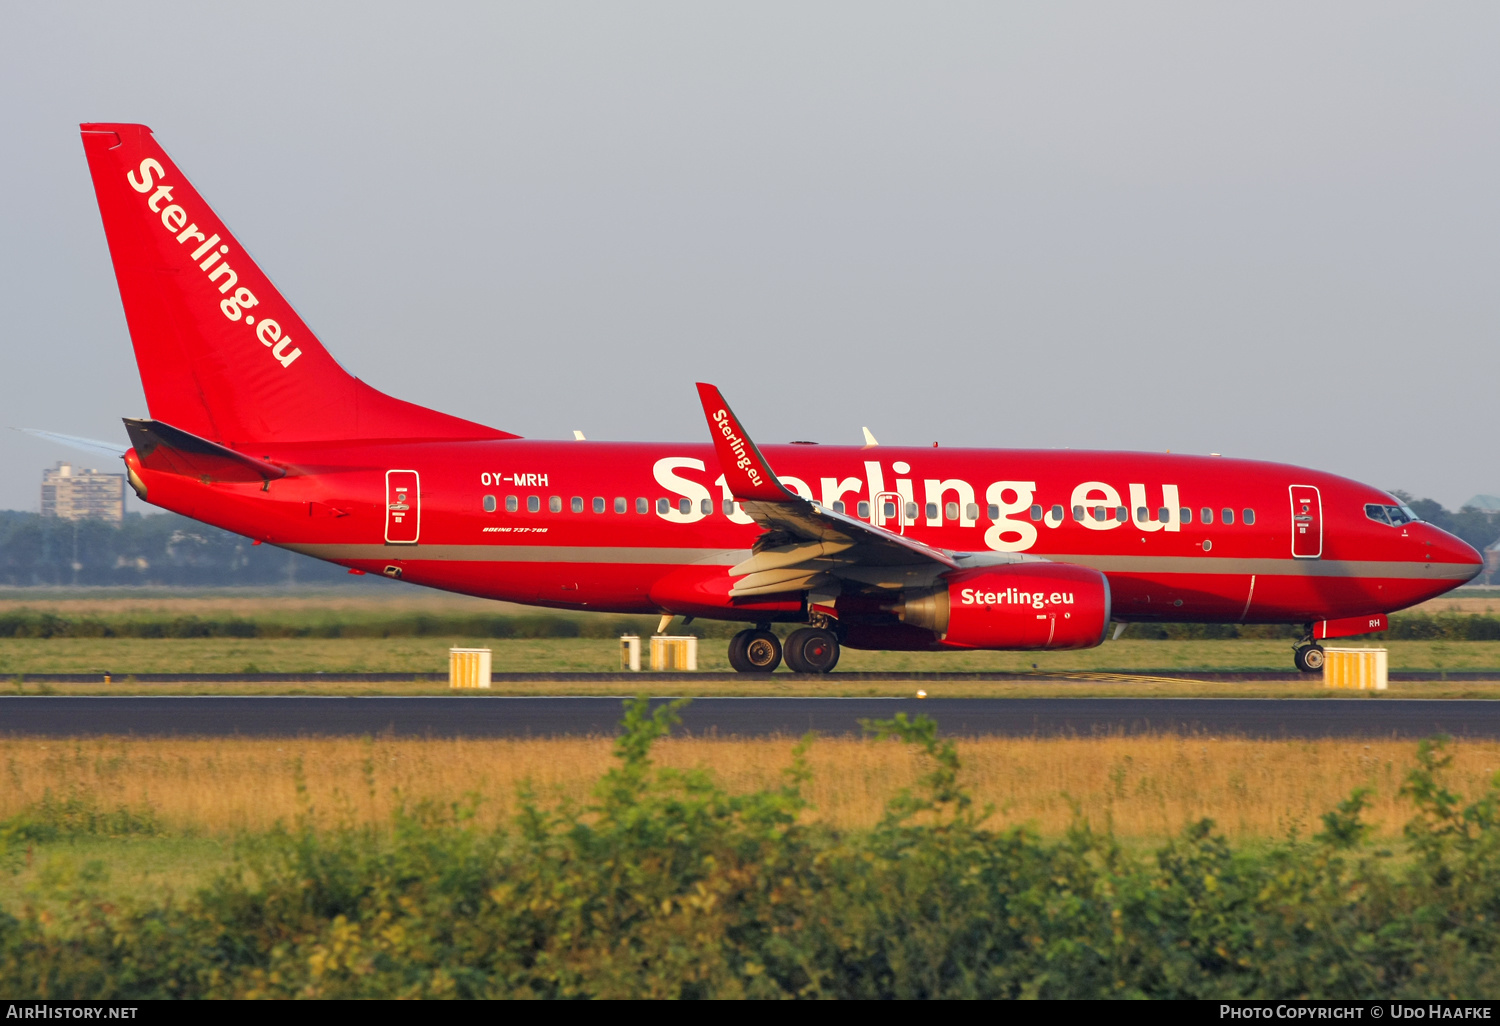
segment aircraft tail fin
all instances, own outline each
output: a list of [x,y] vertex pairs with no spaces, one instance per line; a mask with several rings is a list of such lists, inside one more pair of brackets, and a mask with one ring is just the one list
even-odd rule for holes
[[364,383],[341,368],[162,149],[147,126],[131,124],[83,124],[82,136],[151,417],[202,438],[231,447],[252,443],[352,440],[491,439],[517,436],[390,397]]

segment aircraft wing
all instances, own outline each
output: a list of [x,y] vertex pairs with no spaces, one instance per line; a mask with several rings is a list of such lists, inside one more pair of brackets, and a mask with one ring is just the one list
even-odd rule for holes
[[751,558],[730,569],[730,575],[740,578],[729,594],[738,597],[802,590],[837,592],[843,581],[878,589],[899,588],[964,565],[962,556],[935,548],[804,499],[784,487],[714,385],[697,384],[718,458],[731,492],[744,510],[765,532],[753,546]]

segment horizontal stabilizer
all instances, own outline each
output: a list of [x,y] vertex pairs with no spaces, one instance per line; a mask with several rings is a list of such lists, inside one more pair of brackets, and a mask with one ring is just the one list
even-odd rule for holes
[[100,457],[117,458],[123,457],[126,447],[114,443],[31,428],[17,429],[27,434]]
[[159,421],[134,419],[125,419],[125,424],[140,463],[146,469],[213,481],[234,482],[268,481],[286,476],[285,469],[269,462],[236,451]]

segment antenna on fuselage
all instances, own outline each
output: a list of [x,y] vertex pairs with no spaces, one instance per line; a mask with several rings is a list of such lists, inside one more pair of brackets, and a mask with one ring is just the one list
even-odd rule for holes
[[583,432],[575,429],[572,433],[574,440],[582,441],[586,440]]
[[863,434],[865,443],[865,447],[872,447],[880,445],[877,440],[868,427],[862,427]]

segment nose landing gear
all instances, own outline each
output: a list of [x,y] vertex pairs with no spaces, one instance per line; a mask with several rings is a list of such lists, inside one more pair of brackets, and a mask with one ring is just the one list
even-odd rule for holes
[[1304,673],[1316,673],[1321,672],[1326,660],[1326,655],[1322,646],[1309,642],[1300,645],[1294,649],[1294,662],[1298,670]]

